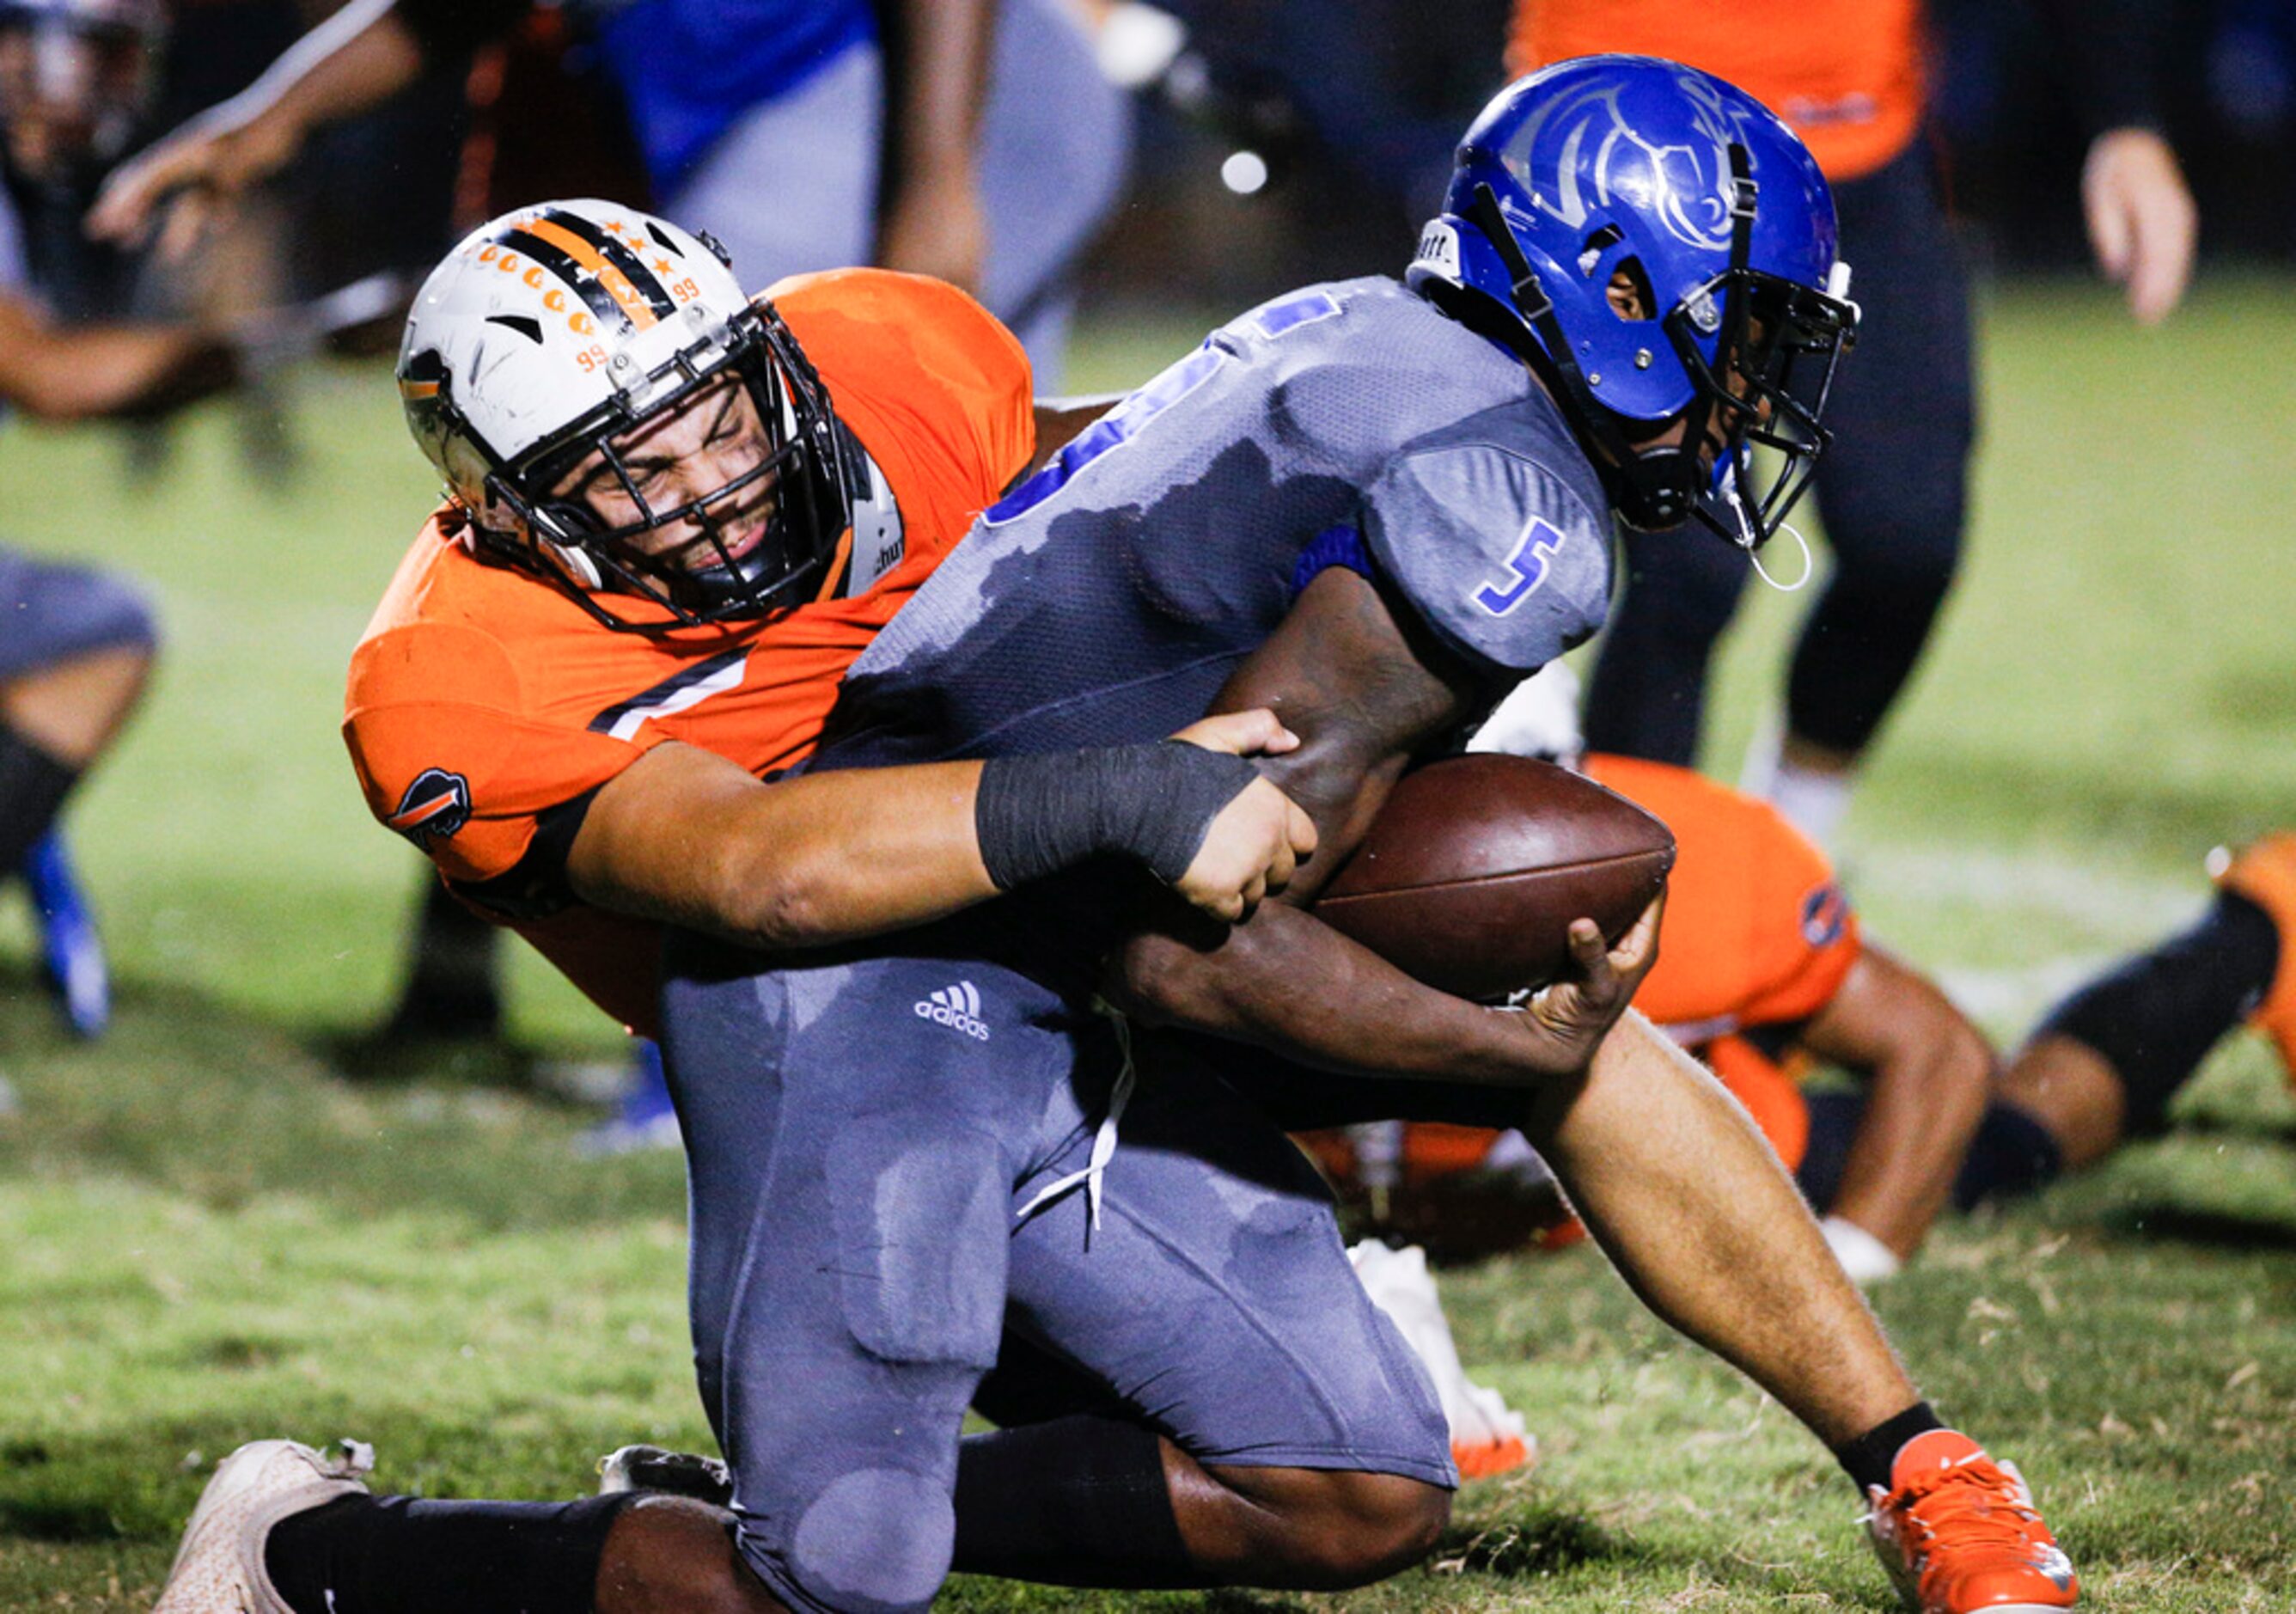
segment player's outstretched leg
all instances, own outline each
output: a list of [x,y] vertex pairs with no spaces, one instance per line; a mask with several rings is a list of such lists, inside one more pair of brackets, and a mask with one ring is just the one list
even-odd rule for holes
[[2285,1061],[2296,1054],[2296,966],[2283,938],[2296,932],[2296,835],[2282,834],[2259,842],[2220,870],[2218,897],[2197,922],[2079,989],[2049,1012],[2002,1077],[1997,1101],[1980,1127],[1956,1185],[1956,1200],[1965,1208],[1981,1200],[2035,1189],[2057,1175],[2093,1165],[2128,1140],[2164,1127],[2169,1103],[2221,1039],[2246,1018],[2275,1039]]
[[353,1441],[332,1455],[287,1439],[245,1445],[220,1463],[195,1510],[154,1614],[489,1614],[509,1608],[549,1614],[785,1614],[732,1549],[732,1514],[683,1497],[619,1494],[561,1503],[426,1500],[371,1494],[364,1479],[373,1464],[372,1449]]
[[367,1495],[362,1478],[373,1465],[372,1447],[348,1440],[332,1455],[291,1440],[273,1439],[245,1444],[221,1462],[193,1511],[154,1614],[284,1614],[291,1607],[281,1596],[264,1560],[270,1531],[281,1520],[348,1496]]
[[1874,1546],[1910,1610],[1927,1614],[2035,1614],[2072,1607],[2079,1599],[2075,1570],[2035,1509],[2030,1492],[2013,1464],[1991,1459],[1977,1444],[1957,1431],[1939,1429],[1905,1442],[1890,1465],[1889,1483],[1868,1487],[1871,1508],[1866,1520]]

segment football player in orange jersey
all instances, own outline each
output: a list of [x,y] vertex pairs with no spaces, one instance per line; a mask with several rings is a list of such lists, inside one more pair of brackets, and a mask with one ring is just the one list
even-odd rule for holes
[[[1748,90],[1797,129],[1837,190],[1845,254],[1857,266],[1859,300],[1875,312],[1828,404],[1834,439],[1815,488],[1834,564],[1807,617],[1787,673],[1784,719],[1748,759],[1744,779],[1823,846],[1847,808],[1857,767],[1916,662],[1958,565],[1973,415],[1968,280],[1920,134],[1928,91],[1923,0],[1516,0],[1506,61],[1513,73],[1595,51],[1656,52],[1713,71]],[[2193,260],[2195,212],[2162,129],[2154,84],[2164,19],[2152,0],[2046,4],[2072,65],[2069,86],[2094,133],[2081,188],[2095,257],[2144,324],[2161,320],[2180,299]],[[1734,610],[1751,568],[1727,551],[1628,536],[1629,584],[1591,681],[1587,737],[1595,750],[1696,766],[1709,657]]]
[[[420,438],[457,494],[411,551],[354,657],[344,732],[376,815],[433,857],[455,890],[522,933],[622,1024],[653,1030],[653,922],[702,922],[772,947],[862,935],[937,916],[994,892],[971,835],[972,774],[808,779],[781,791],[755,788],[803,764],[834,696],[838,676],[962,533],[972,512],[1029,463],[1037,429],[1025,360],[1004,331],[962,294],[931,281],[858,271],[790,282],[753,309],[709,247],[672,226],[611,203],[573,203],[512,214],[463,243],[411,319],[400,385]],[[1271,790],[1247,791],[1196,869],[1120,819],[1189,798],[1193,779],[1245,779],[1247,764],[1164,747],[1151,774],[1110,776],[1084,805],[1113,851],[1157,849],[1168,878],[1208,908],[1233,911],[1289,875],[1286,813]],[[1267,724],[1212,736],[1230,745],[1277,738]],[[929,394],[902,383],[921,367],[939,384]],[[485,367],[484,394],[451,382]],[[838,378],[832,412],[818,371]]]
[[[2244,1020],[2269,1037],[2293,1081],[2296,1075],[2296,834],[2271,834],[2237,855],[2212,857],[2218,894],[2193,925],[2108,970],[2053,1006],[2006,1063],[1932,980],[1866,941],[1824,854],[1765,804],[1668,765],[1578,752],[1568,669],[1544,674],[1503,705],[1475,744],[1567,760],[1661,816],[1678,836],[1666,954],[1638,994],[1637,1006],[1710,1064],[1795,1173],[1845,1267],[1865,1282],[1889,1277],[1911,1257],[1940,1210],[2030,1191],[2164,1127],[2168,1105],[2211,1049]],[[1422,1127],[1314,1136],[1310,1148],[1353,1191],[1382,1188],[1403,1233],[1439,1241],[1478,1205],[1472,1178],[1488,1174],[1499,1196],[1545,1182],[1534,1159],[1488,1132]],[[1520,1241],[1544,1200],[1520,1197],[1496,1229],[1458,1228],[1486,1244]],[[1800,1081],[1818,1062],[1859,1077],[1857,1091],[1804,1094]]]

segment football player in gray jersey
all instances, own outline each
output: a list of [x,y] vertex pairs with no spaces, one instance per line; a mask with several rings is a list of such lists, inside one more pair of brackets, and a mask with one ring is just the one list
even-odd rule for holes
[[[1922,1402],[1769,1153],[1708,1076],[1631,1015],[1607,1036],[1587,1070],[1538,1083],[1520,1049],[1492,1061],[1459,1010],[1320,924],[1308,909],[1398,774],[1487,713],[1496,692],[1592,635],[1607,608],[1611,520],[1755,551],[1782,525],[1826,440],[1818,414],[1857,321],[1823,178],[1784,129],[1728,86],[1666,63],[1601,57],[1554,69],[1500,96],[1466,138],[1445,215],[1429,227],[1408,289],[1379,278],[1312,288],[1249,313],[1125,400],[998,505],[852,668],[819,767],[1124,742],[1210,709],[1267,706],[1303,740],[1268,769],[1318,821],[1319,854],[1288,891],[1218,938],[1129,911],[1104,988],[1159,1037],[1158,1064],[1199,1061],[1287,1127],[1402,1115],[1456,1121],[1525,1117],[1611,1258],[1662,1316],[1749,1372],[1832,1446],[1866,1500],[1882,1556],[1918,1608],[2069,1607],[2073,1576],[2018,1481]],[[2009,1532],[1962,1532],[1930,1483],[1937,1471],[1978,1476]],[[1526,1018],[1570,1015],[1569,987]]]
[[[2071,1575],[2011,1479],[1923,1403],[1765,1143],[1713,1079],[1624,1009],[1655,953],[1655,909],[1612,949],[1588,921],[1571,926],[1572,971],[1515,1013],[1427,989],[1285,899],[1208,930],[1168,911],[1168,896],[1114,869],[1049,879],[898,938],[768,958],[698,934],[673,935],[664,960],[663,1047],[691,1161],[693,1323],[702,1396],[731,1471],[730,1512],[653,1495],[552,1506],[360,1497],[356,1469],[277,1442],[234,1456],[193,1520],[179,1588],[212,1528],[217,1565],[300,1614],[390,1609],[913,1610],[927,1606],[950,1569],[1071,1585],[1345,1586],[1412,1562],[1434,1542],[1456,1481],[1441,1410],[1422,1369],[1349,1268],[1326,1195],[1280,1127],[1398,1114],[1520,1125],[1556,1167],[1603,1247],[1655,1310],[1751,1374],[1831,1445],[1862,1491],[1922,1607],[1975,1609],[2010,1572],[2048,1582],[2014,1607],[2065,1607]],[[1300,737],[1279,775],[1324,838],[1302,884],[1327,878],[1400,774],[1602,619],[1611,515],[1657,528],[1693,520],[1750,547],[1776,527],[1820,447],[1824,381],[1852,331],[1824,182],[1784,126],[1729,86],[1669,63],[1596,58],[1512,86],[1470,131],[1448,213],[1430,229],[1413,280],[1322,286],[1257,309],[1097,421],[995,508],[856,664],[824,769],[933,756],[1014,755],[1136,733],[1154,712],[1269,704]],[[1985,1487],[1986,1507],[1922,1511],[1939,1485]],[[1776,473],[1756,475],[1755,443],[1777,447]],[[964,1438],[968,1404],[1001,1427]]]

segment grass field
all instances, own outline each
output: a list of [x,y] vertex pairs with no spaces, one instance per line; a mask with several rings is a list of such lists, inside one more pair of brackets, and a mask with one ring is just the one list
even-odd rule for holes
[[[0,438],[11,542],[117,561],[154,582],[171,648],[155,697],[73,821],[122,981],[118,1028],[93,1048],[62,1040],[30,984],[21,915],[0,912],[0,1067],[19,1102],[0,1122],[0,1609],[146,1608],[209,1462],[242,1439],[279,1432],[375,1439],[388,1487],[434,1495],[556,1495],[585,1484],[594,1454],[633,1438],[706,1445],[684,1340],[681,1176],[669,1157],[578,1161],[569,1145],[590,1114],[502,1084],[494,1061],[447,1062],[390,1085],[344,1083],[331,1052],[384,1004],[415,879],[413,854],[367,821],[334,733],[345,658],[430,494],[379,371],[311,374],[295,419],[308,460],[293,485],[265,488],[241,468],[226,413],[205,409],[172,430],[165,468],[139,484],[116,437],[13,427]],[[2005,1037],[2082,970],[2196,910],[2205,850],[2296,816],[2296,540],[2279,480],[2296,428],[2296,299],[2280,280],[2209,282],[2167,331],[2135,333],[2089,289],[2015,287],[1991,308],[1976,537],[1960,594],[1850,823],[1843,861],[1871,932],[1931,968]],[[1878,1305],[1938,1404],[2026,1466],[2102,1610],[2296,1609],[2296,1110],[2262,1045],[2241,1037],[2217,1058],[2180,1108],[2180,1131],[2012,1213],[1952,1224]],[[1586,1249],[1448,1273],[1444,1284],[1470,1368],[1526,1413],[1545,1446],[1536,1472],[1467,1490],[1452,1535],[1431,1565],[1353,1597],[1104,1598],[958,1582],[958,1608],[1874,1610],[1889,1606],[1832,1462],[1775,1406],[1645,1317]],[[1766,700],[1795,602],[1758,598],[1722,673],[1715,760],[1727,770]],[[514,974],[514,1023],[524,1047],[611,1054],[611,1032],[529,959]],[[1090,333],[1079,387],[1136,381],[1193,332],[1152,320]]]

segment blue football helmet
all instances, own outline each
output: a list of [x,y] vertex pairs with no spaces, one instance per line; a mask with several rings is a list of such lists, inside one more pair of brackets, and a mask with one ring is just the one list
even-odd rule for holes
[[[1819,422],[1837,362],[1853,343],[1859,311],[1848,299],[1849,268],[1836,258],[1836,221],[1829,185],[1799,138],[1753,98],[1716,77],[1669,61],[1603,54],[1559,62],[1511,84],[1483,109],[1459,146],[1443,213],[1427,225],[1407,276],[1411,287],[1529,363],[1565,412],[1607,480],[1620,520],[1640,529],[1668,529],[1694,517],[1743,549],[1767,542],[1806,487],[1828,436]],[[1776,450],[1775,463],[1757,466],[1756,447]]]

